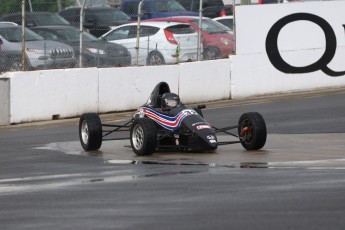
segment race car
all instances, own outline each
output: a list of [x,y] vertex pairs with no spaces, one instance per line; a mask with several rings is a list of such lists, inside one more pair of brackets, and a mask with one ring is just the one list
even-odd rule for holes
[[[262,115],[256,112],[245,113],[241,115],[237,124],[229,127],[220,128],[216,128],[206,121],[201,110],[206,106],[200,105],[195,108],[189,107],[181,102],[178,95],[170,91],[169,85],[165,82],[160,82],[155,87],[146,103],[139,107],[130,120],[121,125],[115,124],[102,124],[98,113],[86,113],[81,115],[79,123],[79,135],[82,148],[86,151],[94,151],[100,149],[103,141],[130,139],[130,146],[136,155],[141,156],[151,155],[155,152],[164,151],[203,152],[216,150],[218,146],[222,145],[240,143],[247,150],[257,150],[262,148],[266,144],[267,132],[266,125]],[[127,137],[110,138],[112,133],[123,131],[130,132]],[[217,136],[220,134],[228,135],[236,139],[223,142],[218,141]],[[228,130],[235,130],[234,134]]]

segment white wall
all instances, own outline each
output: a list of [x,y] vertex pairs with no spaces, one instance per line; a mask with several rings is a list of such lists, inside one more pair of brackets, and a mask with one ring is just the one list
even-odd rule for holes
[[61,118],[79,115],[89,110],[97,110],[98,108],[98,79],[98,72],[97,68],[90,68],[86,69],[47,70],[43,71],[21,72],[13,72],[5,74],[10,80],[10,123],[16,123],[27,122],[35,120],[51,120],[53,115],[60,115]]
[[10,122],[10,115],[9,117],[10,111],[9,113],[10,108],[9,91],[10,93],[9,87],[10,89],[10,80],[5,78],[4,79],[0,78],[0,125],[7,124],[11,123]]
[[137,67],[115,68],[99,69],[99,96],[100,100],[99,105],[99,112],[120,111],[133,109],[145,103],[156,84],[161,81],[165,81],[169,84],[172,91],[177,91],[178,87],[178,82],[179,70],[178,66],[159,66]]
[[[342,10],[345,9],[345,1],[329,1],[325,2],[308,2],[284,4],[272,4],[253,6],[240,6],[236,7],[236,55],[231,57],[231,97],[234,99],[259,95],[286,92],[308,90],[313,90],[319,88],[337,87],[345,85],[345,73],[337,77],[331,76],[322,71],[326,66],[335,71],[341,72],[345,70],[345,38],[344,34],[345,15]],[[285,17],[297,13],[305,13],[314,15],[326,21],[334,32],[336,39],[335,44],[330,40],[326,40],[325,32],[316,23],[305,20],[299,20],[286,24],[279,33],[277,41],[279,52],[284,61],[293,67],[303,67],[311,65],[319,60],[326,51],[326,44],[336,46],[336,51],[334,57],[330,60],[328,64],[318,65],[315,71],[293,73],[288,71],[284,72],[281,68],[276,66],[269,60],[268,55],[271,43],[265,44],[270,30],[279,20]]]
[[[237,6],[235,18],[236,22],[236,54],[260,53],[265,51],[265,43],[268,32],[273,25],[280,19],[288,15],[299,13],[308,13],[319,16],[328,22],[332,27],[337,37],[338,46],[343,47],[345,43],[344,33],[345,15],[344,13],[345,1],[318,1],[316,2],[307,2],[284,4],[275,4],[253,5]],[[279,35],[279,48],[283,51],[287,51],[311,49],[323,49],[325,46],[325,38],[323,33],[319,26],[304,20],[291,23],[284,27]]]
[[[150,94],[157,83],[164,81],[169,84],[171,91],[179,93],[184,103],[203,102],[230,98],[230,70],[229,59],[215,61],[188,63],[176,65],[137,67],[107,68],[101,69],[93,68],[37,71],[29,72],[9,72],[2,76],[3,83],[6,79],[11,83],[7,90],[5,85],[0,83],[0,89],[5,88],[0,95],[2,104],[10,103],[10,111],[1,110],[0,125],[6,125],[12,123],[18,123],[42,120],[51,120],[55,114],[61,118],[74,117],[86,112],[97,112],[102,113],[135,109],[146,102]],[[7,99],[2,94],[9,95]]]

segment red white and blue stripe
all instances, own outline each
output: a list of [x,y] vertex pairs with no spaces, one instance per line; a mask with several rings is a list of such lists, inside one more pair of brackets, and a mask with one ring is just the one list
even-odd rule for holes
[[183,120],[187,115],[188,114],[184,112],[184,110],[178,113],[176,116],[172,117],[171,117],[161,114],[158,112],[154,110],[147,108],[143,108],[144,115],[155,121],[156,123],[169,130],[174,131],[179,128],[180,125]]

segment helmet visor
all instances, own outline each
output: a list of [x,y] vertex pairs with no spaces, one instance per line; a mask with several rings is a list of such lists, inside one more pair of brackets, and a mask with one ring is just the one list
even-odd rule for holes
[[178,100],[174,99],[165,99],[166,105],[170,107],[176,107],[178,104],[179,103]]

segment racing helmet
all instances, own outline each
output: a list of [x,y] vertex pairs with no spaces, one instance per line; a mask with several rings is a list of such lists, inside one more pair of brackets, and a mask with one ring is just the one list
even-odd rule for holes
[[163,93],[161,104],[163,109],[164,108],[172,108],[177,106],[180,105],[180,99],[178,95],[173,93],[165,93],[164,95]]

